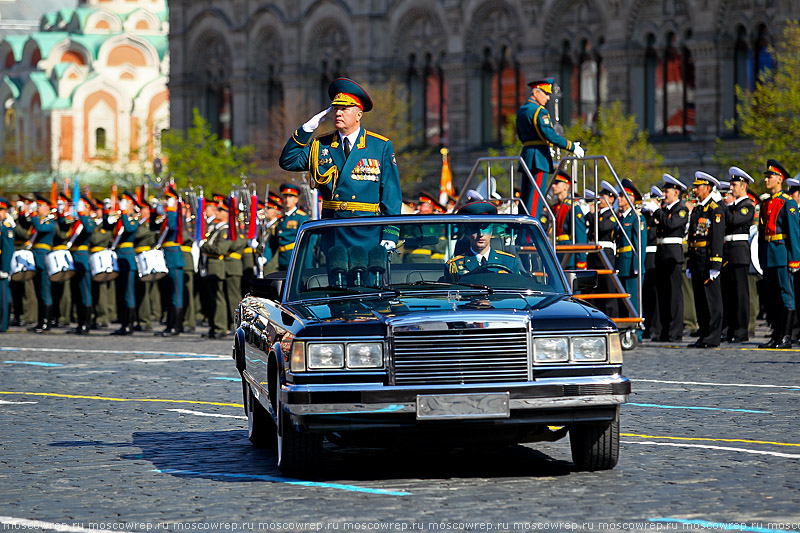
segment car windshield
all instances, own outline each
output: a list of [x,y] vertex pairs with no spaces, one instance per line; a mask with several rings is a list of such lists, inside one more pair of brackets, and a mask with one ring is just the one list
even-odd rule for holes
[[[566,293],[566,287],[549,245],[539,227],[528,217],[493,217],[441,216],[416,216],[394,217],[391,224],[380,218],[362,219],[355,224],[319,222],[305,226],[299,235],[288,279],[287,301],[341,297],[356,297],[382,293],[388,297],[415,292],[484,291],[532,291],[550,293]],[[396,250],[389,252],[380,244],[382,240],[396,240]]]

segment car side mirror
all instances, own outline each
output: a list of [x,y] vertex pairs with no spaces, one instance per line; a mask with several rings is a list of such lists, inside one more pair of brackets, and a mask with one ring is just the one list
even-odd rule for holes
[[589,271],[585,270],[577,270],[573,271],[565,271],[565,275],[573,293],[577,293],[584,290],[594,289],[597,285],[597,281],[598,277],[597,272],[593,270]]
[[250,294],[253,296],[272,300],[276,301],[280,301],[282,296],[283,288],[286,278],[286,272],[282,271],[268,274],[263,278],[255,278],[251,280]]

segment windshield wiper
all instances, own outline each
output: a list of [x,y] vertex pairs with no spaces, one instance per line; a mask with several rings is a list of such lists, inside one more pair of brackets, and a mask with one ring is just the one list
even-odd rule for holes
[[487,291],[488,294],[492,294],[495,292],[494,289],[486,285],[476,284],[461,282],[456,282],[450,283],[446,282],[432,281],[420,280],[408,284],[408,285],[415,286],[428,285],[444,287],[451,287],[454,285],[458,285],[478,289]]
[[[324,287],[315,287],[302,292],[321,291],[335,292],[339,294],[366,295],[370,295],[384,293],[389,293],[395,296],[399,296],[403,294],[400,290],[389,287],[359,286],[355,287],[326,286]],[[369,289],[370,292],[366,292],[362,289]],[[372,291],[378,291],[376,292],[371,292]]]

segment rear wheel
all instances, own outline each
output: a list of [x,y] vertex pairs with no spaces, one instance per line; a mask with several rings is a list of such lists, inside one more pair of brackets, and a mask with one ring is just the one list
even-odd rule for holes
[[322,436],[318,434],[299,432],[291,422],[291,418],[289,412],[284,412],[283,405],[280,400],[280,393],[278,392],[276,402],[278,423],[277,432],[277,444],[278,466],[282,474],[289,476],[295,476],[314,471],[318,465],[322,451]]
[[242,378],[243,391],[244,409],[248,419],[248,437],[252,444],[257,447],[273,447],[275,442],[273,437],[275,429],[275,425],[273,420],[269,413],[258,401],[252,391],[249,384]]
[[602,424],[579,424],[571,426],[569,430],[570,443],[573,461],[579,470],[605,470],[614,468],[618,462],[619,454],[619,410],[613,421]]

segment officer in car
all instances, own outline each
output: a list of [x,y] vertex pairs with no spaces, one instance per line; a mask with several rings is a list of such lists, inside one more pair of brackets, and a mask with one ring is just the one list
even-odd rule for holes
[[[449,281],[457,281],[459,277],[471,272],[476,273],[480,271],[493,272],[502,274],[519,272],[516,255],[491,248],[492,232],[492,224],[484,223],[468,223],[463,228],[469,243],[469,247],[463,254],[455,256],[446,263],[445,279]],[[458,214],[497,214],[497,209],[493,204],[483,201],[468,203],[458,210]]]

